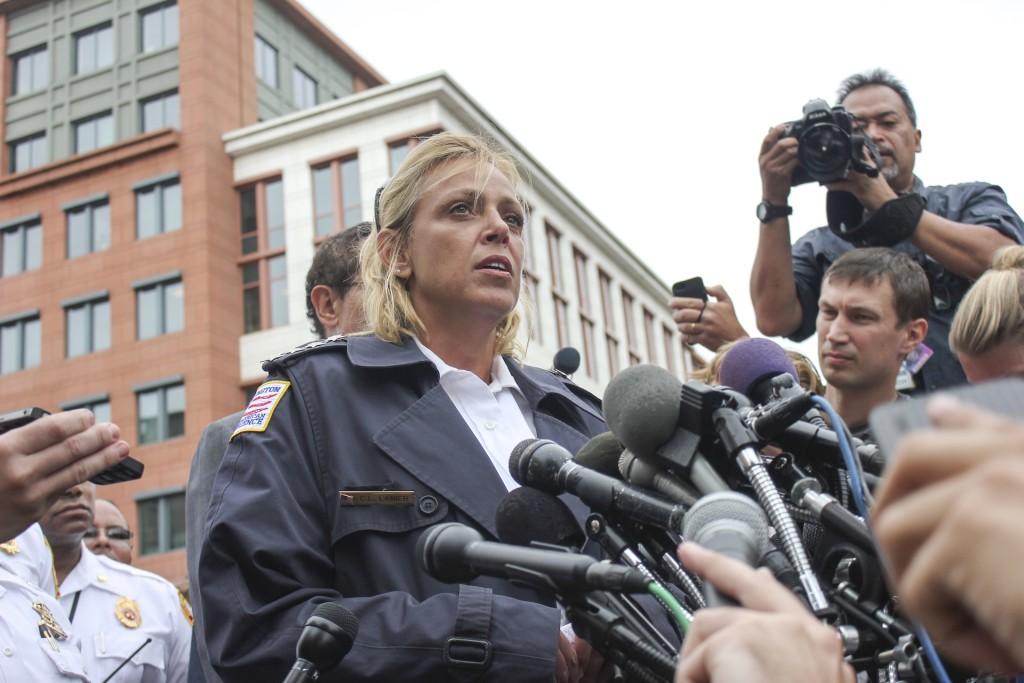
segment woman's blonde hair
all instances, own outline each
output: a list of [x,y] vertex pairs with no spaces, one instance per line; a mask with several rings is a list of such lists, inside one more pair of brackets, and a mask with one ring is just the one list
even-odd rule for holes
[[[398,256],[407,250],[412,236],[413,220],[420,198],[429,188],[428,179],[437,168],[452,162],[475,161],[475,185],[481,192],[494,170],[501,172],[518,192],[521,176],[514,161],[493,142],[480,136],[445,132],[433,136],[414,147],[397,172],[380,192],[375,209],[376,229],[363,245],[360,258],[365,314],[373,333],[383,340],[398,343],[403,335],[427,336],[427,329],[415,310],[405,281],[398,277]],[[518,305],[498,323],[495,338],[495,353],[521,357],[522,353],[516,338],[522,315]],[[527,204],[519,198],[525,212]],[[438,177],[433,184],[444,180]]]
[[965,295],[957,310],[952,323],[949,338],[950,347],[957,353],[974,354],[984,353],[1007,341],[1024,345],[1024,246],[1011,246],[999,250],[994,257],[993,267],[980,277]]

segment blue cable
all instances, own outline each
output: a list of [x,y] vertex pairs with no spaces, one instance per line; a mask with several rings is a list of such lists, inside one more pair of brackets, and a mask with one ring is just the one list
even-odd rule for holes
[[[864,489],[854,457],[852,446],[847,438],[846,431],[843,421],[830,404],[822,397],[814,395],[811,400],[828,415],[837,438],[838,444],[851,481],[851,488],[855,504],[865,521],[869,521],[868,511],[863,496]],[[933,670],[940,683],[952,683],[924,627],[916,624],[915,633]]]
[[814,395],[811,400],[828,415],[833,429],[836,434],[840,450],[851,481],[851,486],[854,502],[860,514],[865,521],[869,520],[867,506],[864,499],[864,485],[859,476],[859,470],[856,466],[852,447],[847,438],[842,419],[830,404],[823,397]]

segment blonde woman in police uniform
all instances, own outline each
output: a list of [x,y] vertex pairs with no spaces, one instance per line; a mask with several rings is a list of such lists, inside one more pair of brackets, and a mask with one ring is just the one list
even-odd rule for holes
[[53,550],[61,604],[82,644],[82,656],[92,677],[100,682],[116,672],[110,681],[122,683],[178,683],[186,681],[191,633],[191,614],[188,604],[170,582],[154,574],[90,553],[81,541],[93,522],[95,485],[85,483],[72,488],[44,515],[41,524]]

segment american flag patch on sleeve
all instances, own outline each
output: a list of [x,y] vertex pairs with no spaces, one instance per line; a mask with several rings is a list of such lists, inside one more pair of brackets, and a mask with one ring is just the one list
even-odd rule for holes
[[269,424],[273,413],[290,386],[290,382],[282,380],[273,380],[266,382],[259,386],[250,401],[229,440],[233,440],[238,435],[245,432],[265,432]]

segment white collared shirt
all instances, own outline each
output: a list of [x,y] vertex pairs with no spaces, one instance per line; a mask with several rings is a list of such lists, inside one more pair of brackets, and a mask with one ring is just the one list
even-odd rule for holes
[[501,356],[495,356],[491,369],[491,383],[487,384],[472,372],[452,367],[414,337],[415,342],[423,354],[438,370],[439,382],[489,457],[498,474],[508,490],[518,488],[519,484],[512,478],[509,468],[509,458],[513,449],[523,439],[534,438],[536,433],[532,412],[527,403],[526,399]]
[[99,681],[108,676],[126,659],[131,659],[111,680],[120,683],[182,683],[186,681],[191,640],[190,608],[171,583],[157,575],[92,553],[83,546],[81,559],[60,585],[60,602],[82,644],[82,656],[91,675]]

